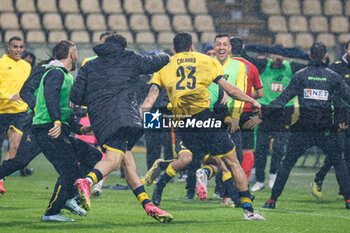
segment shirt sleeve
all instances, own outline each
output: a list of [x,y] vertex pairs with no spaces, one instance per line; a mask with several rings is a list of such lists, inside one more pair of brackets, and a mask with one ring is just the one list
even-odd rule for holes
[[70,96],[70,101],[77,105],[78,105],[82,106],[87,105],[86,98],[86,93],[85,93],[87,82],[86,83],[87,76],[85,69],[89,65],[82,67],[81,68],[78,73],[77,77],[71,89]]
[[[245,64],[242,62],[241,61],[239,68],[239,72],[236,80],[236,84],[235,86],[242,90],[245,94],[247,90],[247,74]],[[234,118],[239,119],[241,114],[242,114],[244,105],[244,102],[236,100],[234,100],[234,103],[231,116]]]
[[62,85],[64,81],[64,76],[63,72],[57,69],[52,69],[54,70],[49,71],[45,77],[44,82],[44,95],[48,112],[52,121],[53,122],[57,121],[61,121],[61,112],[59,95]]
[[258,90],[263,88],[263,84],[261,79],[260,76],[260,75],[257,69],[254,65],[251,66],[253,77],[253,86],[255,90]]
[[213,69],[211,69],[211,81],[215,82],[216,83],[222,78],[224,74],[224,70],[222,66],[217,60],[213,59]]
[[162,82],[160,72],[155,72],[153,76],[149,83],[151,84],[149,85],[154,84],[158,85],[161,89],[162,88],[164,87]]
[[36,102],[36,98],[34,94],[38,87],[39,87],[41,80],[42,77],[45,72],[45,68],[41,66],[42,67],[35,67],[29,77],[24,84],[21,89],[20,94],[21,98],[26,102],[31,110],[34,110]]

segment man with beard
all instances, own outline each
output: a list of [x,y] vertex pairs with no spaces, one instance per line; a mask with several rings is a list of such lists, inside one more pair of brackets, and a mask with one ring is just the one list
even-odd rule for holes
[[68,121],[73,112],[69,99],[69,95],[74,78],[68,73],[76,68],[78,54],[75,44],[64,39],[53,48],[53,59],[47,66],[46,71],[41,80],[36,96],[35,113],[32,126],[32,131],[38,145],[46,157],[60,175],[57,181],[54,192],[48,207],[42,219],[44,221],[75,221],[72,219],[66,218],[61,215],[61,209],[65,207],[66,200],[74,198],[75,194],[73,187],[74,181],[81,176],[80,170],[78,164],[74,151],[73,146],[69,139],[69,135],[71,130]]

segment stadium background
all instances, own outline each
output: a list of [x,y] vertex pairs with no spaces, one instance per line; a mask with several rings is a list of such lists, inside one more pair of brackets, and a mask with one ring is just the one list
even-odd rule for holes
[[194,42],[197,50],[201,51],[205,43],[212,42],[216,33],[222,32],[241,37],[247,43],[263,43],[269,45],[280,43],[286,46],[299,46],[304,49],[309,48],[314,41],[323,41],[329,48],[329,52],[332,59],[338,58],[342,51],[342,46],[350,37],[349,30],[350,0],[187,0],[0,0],[0,41],[2,45],[0,49],[0,55],[6,53],[8,39],[15,35],[25,38],[26,47],[32,49],[39,59],[46,59],[52,45],[63,39],[68,39],[76,43],[79,51],[79,64],[85,57],[93,55],[92,46],[98,42],[99,33],[108,30],[113,30],[119,32],[127,38],[130,49],[140,50],[149,50],[157,48],[171,48],[174,34],[179,31],[186,31],[192,33]]

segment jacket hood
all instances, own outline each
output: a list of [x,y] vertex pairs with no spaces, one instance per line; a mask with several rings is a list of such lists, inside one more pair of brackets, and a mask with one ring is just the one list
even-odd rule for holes
[[47,64],[46,69],[47,70],[54,67],[58,67],[62,68],[63,71],[68,74],[68,72],[64,65],[61,61],[54,59],[56,60],[53,60]]
[[56,60],[53,60],[47,64],[46,69],[49,69],[53,67],[58,67],[65,68],[64,64],[60,61],[55,59]]
[[103,56],[109,56],[114,55],[112,56],[119,55],[126,49],[123,49],[120,45],[113,43],[106,42],[106,43],[99,44],[93,47],[94,52],[100,57]]

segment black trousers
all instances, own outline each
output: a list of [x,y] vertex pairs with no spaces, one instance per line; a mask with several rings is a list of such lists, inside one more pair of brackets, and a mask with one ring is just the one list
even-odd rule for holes
[[[30,162],[42,152],[41,148],[37,144],[35,135],[33,136],[31,128],[25,128],[23,132],[22,140],[21,140],[16,157],[5,161],[1,164],[0,169],[0,179],[10,175],[14,172],[18,170],[22,169],[27,166]],[[90,171],[99,160],[101,160],[102,156],[101,152],[89,144],[75,137],[69,136],[68,138],[72,145],[77,159],[80,164],[79,166],[84,176]]]
[[172,145],[171,132],[169,128],[169,131],[149,131],[145,132],[145,136],[147,153],[146,155],[147,161],[147,166],[148,170],[150,169],[155,161],[156,160],[160,158],[162,149],[163,148],[164,155],[164,159],[167,160],[173,159],[173,152]]
[[[350,132],[348,128],[345,132],[338,133],[339,143],[339,145],[343,153],[346,164],[349,171],[350,173]],[[319,170],[316,174],[315,180],[318,184],[322,185],[324,178],[331,168],[333,166],[332,161],[329,157],[327,155],[324,161],[321,165]],[[340,190],[341,195],[344,191],[340,189]]]
[[22,137],[17,153],[16,157],[13,158],[8,160],[4,161],[0,167],[0,179],[10,175],[14,172],[21,169],[25,168],[33,159],[41,153],[41,148],[37,145],[35,137],[33,137],[32,132],[30,127],[26,127],[23,129],[23,133]]
[[198,156],[193,156],[193,161],[182,170],[187,170],[186,187],[187,191],[188,189],[187,193],[193,193],[195,192],[196,178],[196,172],[201,166],[201,162]]
[[[64,207],[66,200],[73,198],[76,193],[74,186],[74,181],[80,177],[85,177],[86,175],[102,157],[101,152],[91,146],[87,143],[73,137],[69,136],[69,130],[63,130],[60,136],[56,140],[47,135],[49,130],[53,125],[37,128],[33,128],[33,134],[36,139],[38,145],[48,160],[53,165],[59,176],[55,186],[53,194],[48,207],[44,215],[54,215],[60,213],[61,209]],[[80,159],[80,167],[78,163]]]
[[271,163],[269,173],[272,174],[276,174],[279,165],[285,153],[285,145],[287,144],[289,136],[289,131],[279,132],[273,132],[263,131],[258,129],[257,134],[257,139],[256,150],[254,154],[255,158],[256,177],[256,181],[263,183],[265,180],[265,169],[267,160],[267,156],[269,151],[270,142],[272,138],[274,139],[272,149],[273,150],[271,159]]
[[307,149],[312,146],[317,146],[323,150],[323,151],[331,161],[335,168],[336,172],[337,180],[341,188],[344,192],[345,199],[350,199],[350,181],[349,172],[347,167],[342,157],[342,153],[340,144],[342,144],[338,133],[331,133],[327,136],[325,132],[308,132],[292,131],[288,144],[287,148],[287,152],[285,157],[282,161],[280,167],[278,168],[276,181],[272,189],[271,199],[276,200],[281,194],[288,179],[290,172],[299,158],[305,151]]

